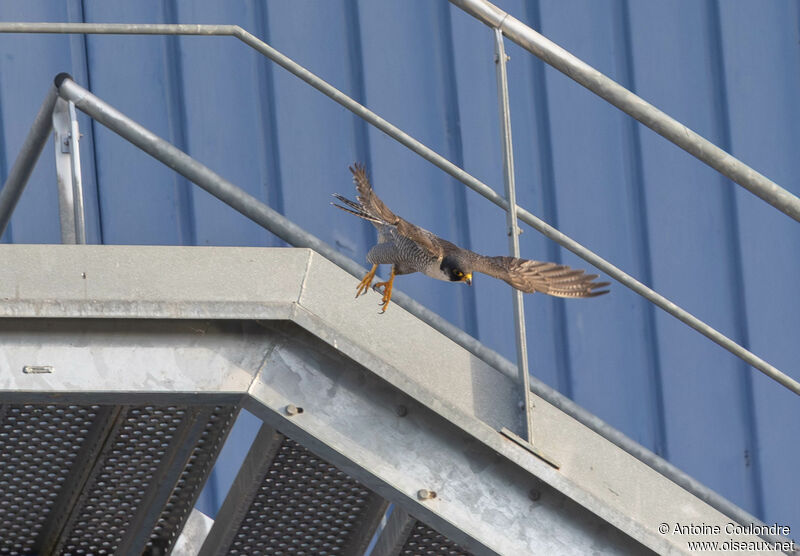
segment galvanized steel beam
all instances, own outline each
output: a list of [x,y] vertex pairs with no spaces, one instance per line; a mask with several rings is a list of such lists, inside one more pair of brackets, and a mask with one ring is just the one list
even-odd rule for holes
[[[610,524],[626,534],[608,546],[631,550],[639,543],[662,552],[680,551],[684,538],[660,535],[655,528],[662,521],[726,523],[727,518],[541,399],[537,399],[537,444],[563,462],[558,472],[496,431],[518,421],[514,381],[457,346],[401,309],[379,316],[370,303],[359,303],[340,293],[349,289],[354,279],[323,258],[307,250],[98,246],[4,246],[0,247],[0,318],[0,376],[5,376],[0,400],[142,400],[199,400],[207,396],[239,400],[247,394],[247,408],[388,499],[394,501],[468,549],[514,551],[520,542],[537,542],[561,552],[560,539],[583,543]],[[492,523],[517,539],[496,541],[487,536]],[[29,364],[51,365],[52,374],[24,374],[22,368]],[[546,532],[520,530],[541,514]],[[266,267],[280,280],[259,281]],[[305,408],[303,414],[285,412],[289,403]],[[105,373],[109,360],[125,373]],[[475,516],[466,511],[478,507],[495,508]],[[260,326],[243,320],[273,320]]]
[[172,550],[171,554],[178,555],[196,556],[199,552],[214,522],[212,519],[197,509],[192,509],[183,529]]
[[[619,532],[556,489],[540,483],[531,470],[549,467],[530,454],[517,459],[524,467],[497,454],[494,449],[461,430],[434,409],[402,393],[305,332],[284,328],[285,339],[278,341],[251,386],[245,408],[281,430],[374,491],[404,508],[474,554],[583,554],[595,548],[612,555],[643,551],[643,545]],[[534,503],[529,494],[532,484],[541,485],[542,496]],[[303,408],[302,413],[290,415],[284,409],[290,404]],[[500,436],[486,427],[483,438]],[[405,408],[398,416],[397,406]]]

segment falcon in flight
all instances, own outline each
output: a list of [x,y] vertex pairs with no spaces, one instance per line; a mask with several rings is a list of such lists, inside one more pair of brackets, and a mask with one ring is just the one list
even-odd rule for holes
[[608,293],[609,282],[594,282],[597,276],[559,264],[504,256],[488,257],[462,248],[395,215],[378,197],[373,190],[363,165],[357,163],[350,168],[358,194],[356,203],[338,194],[333,196],[347,206],[332,203],[334,206],[371,222],[378,229],[378,244],[372,247],[366,257],[373,266],[357,287],[356,298],[370,288],[378,266],[382,264],[392,265],[389,281],[375,283],[374,289],[383,288],[382,312],[386,311],[391,299],[394,276],[419,272],[439,280],[471,284],[475,271],[503,280],[518,290],[528,293],[539,292],[558,297],[571,298],[593,297]]

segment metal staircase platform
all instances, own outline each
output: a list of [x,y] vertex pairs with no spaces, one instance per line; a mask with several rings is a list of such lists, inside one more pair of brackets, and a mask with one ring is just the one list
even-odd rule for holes
[[[166,554],[186,530],[179,554],[363,554],[391,503],[395,505],[372,554],[486,554],[687,553],[687,540],[716,540],[712,535],[659,534],[660,523],[725,525],[730,519],[540,398],[533,396],[536,448],[560,463],[558,470],[499,431],[521,432],[524,419],[514,378],[501,373],[399,307],[378,315],[376,293],[354,301],[355,278],[308,249],[36,245],[0,245],[0,554]],[[191,511],[238,411],[244,407],[264,422],[212,527]],[[761,541],[743,534],[737,541]]]

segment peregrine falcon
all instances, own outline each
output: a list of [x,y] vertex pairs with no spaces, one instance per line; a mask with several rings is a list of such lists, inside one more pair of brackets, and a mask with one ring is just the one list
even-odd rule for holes
[[378,244],[372,247],[367,255],[367,259],[373,266],[357,287],[356,298],[369,289],[379,264],[392,264],[389,281],[374,284],[374,289],[383,288],[382,313],[386,311],[390,301],[395,276],[419,272],[439,280],[471,284],[474,271],[503,280],[518,290],[528,293],[539,292],[558,297],[571,298],[593,297],[608,293],[609,282],[593,282],[599,276],[585,274],[583,270],[575,270],[565,265],[504,256],[488,257],[462,248],[442,238],[395,215],[378,197],[373,190],[363,165],[357,163],[350,168],[358,194],[356,203],[338,194],[333,196],[347,206],[332,203],[334,206],[371,222],[378,229]]

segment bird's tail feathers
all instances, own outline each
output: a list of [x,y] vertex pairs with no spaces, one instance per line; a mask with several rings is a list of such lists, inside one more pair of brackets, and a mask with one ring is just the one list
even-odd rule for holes
[[333,206],[371,222],[380,224],[384,222],[377,217],[368,213],[361,204],[355,202],[339,194],[333,194],[334,197],[346,205],[347,207],[339,205],[335,203],[331,203]]

